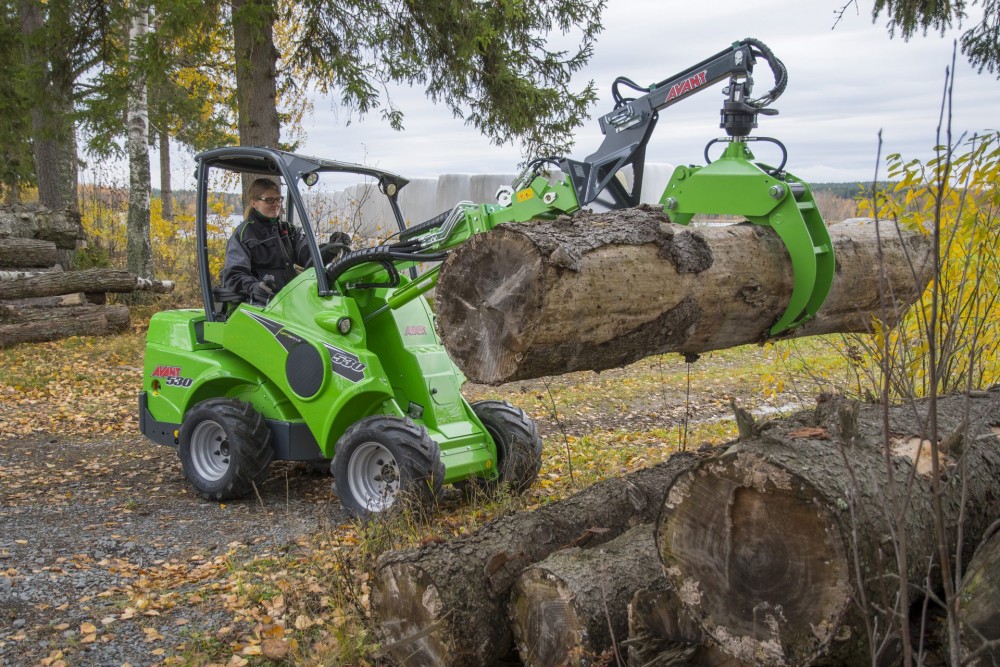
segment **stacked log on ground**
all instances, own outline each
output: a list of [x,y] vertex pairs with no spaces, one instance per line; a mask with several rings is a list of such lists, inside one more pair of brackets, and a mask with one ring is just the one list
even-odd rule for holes
[[58,295],[79,292],[95,292],[128,293],[138,291],[150,291],[156,293],[166,293],[172,291],[174,284],[170,281],[159,281],[142,278],[123,270],[96,268],[76,271],[46,273],[26,278],[0,281],[0,300],[7,300]]
[[576,547],[557,551],[541,561],[523,570],[510,593],[509,615],[520,658],[529,667],[557,667],[563,665],[590,665],[600,660],[603,654],[613,650],[620,658],[625,652],[617,645],[627,638],[627,608],[634,593],[644,587],[664,587],[666,583],[656,553],[652,524],[642,524],[631,529],[602,546],[587,548]]
[[122,305],[106,306],[106,292],[125,293],[138,291],[169,292],[174,287],[170,281],[147,280],[124,271],[108,269],[91,269],[79,271],[62,271],[57,258],[56,246],[50,241],[18,238],[0,238],[0,348],[20,343],[49,341],[74,335],[107,335],[127,330],[130,324],[128,307]]
[[0,348],[8,347],[19,343],[51,341],[71,336],[97,335],[108,335],[128,330],[130,325],[130,316],[128,307],[123,305],[113,305],[107,306],[93,305],[40,307],[26,307],[20,308],[0,304]]
[[627,614],[628,626],[628,638],[623,644],[627,649],[627,664],[631,667],[750,667],[750,664],[736,659],[706,641],[700,629],[682,607],[675,592],[665,581],[656,588],[639,589],[629,603]]
[[392,552],[381,557],[374,577],[371,596],[373,612],[384,646],[383,653],[407,667],[451,665],[491,665],[508,654],[514,645],[507,613],[508,594],[523,569],[560,549],[587,544],[596,545],[613,539],[633,525],[651,522],[659,510],[664,490],[675,476],[695,465],[700,457],[687,453],[674,456],[668,462],[618,478],[605,480],[565,500],[552,503],[531,512],[521,512],[492,521],[474,534],[411,551]]
[[[965,573],[959,594],[962,624],[962,645],[965,659],[971,658],[974,666],[1000,665],[1000,596],[1000,524],[993,524],[991,532],[977,549]],[[1000,508],[994,508],[994,514],[1000,517]]]
[[78,241],[84,238],[79,213],[64,209],[50,209],[38,204],[0,204],[0,238],[19,238],[49,241],[59,249],[70,251],[75,251]]
[[640,524],[601,546],[575,547],[554,552],[543,560],[523,570],[511,591],[508,612],[520,659],[528,667],[557,667],[573,665],[618,664],[628,661],[632,665],[666,667],[673,665],[724,667],[744,667],[742,663],[703,643],[700,631],[678,607],[675,595],[669,588],[657,555],[653,524]]
[[[921,445],[927,401],[893,407],[888,413],[889,449],[883,447],[881,408],[822,395],[816,409],[770,425],[744,424],[748,437],[719,453],[680,454],[658,467],[596,485],[572,498],[491,522],[472,535],[415,550],[385,555],[373,580],[372,605],[387,655],[400,665],[492,665],[507,657],[513,637],[526,665],[591,665],[627,658],[629,665],[739,667],[750,665],[861,664],[898,664],[900,638],[886,635],[898,589],[887,515],[909,494],[905,518],[907,578],[923,588],[936,553],[928,444]],[[959,519],[967,559],[989,528],[1000,502],[1000,392],[977,392],[970,397],[943,397],[938,400],[943,517],[948,533],[947,553],[956,554]],[[962,593],[964,637],[980,639],[967,652],[996,637],[997,566],[1000,538],[986,540],[969,567]],[[646,503],[655,496],[663,499],[653,539],[642,522],[652,515]],[[911,606],[919,611],[923,602],[914,591]],[[873,650],[868,629],[878,632]]]
[[[902,511],[907,580],[922,588],[929,577],[927,570],[938,554],[934,518],[931,447],[921,424],[926,424],[927,400],[891,408],[887,448],[880,406],[862,405],[834,397],[822,397],[815,414],[789,420],[733,446],[729,451],[679,476],[669,490],[657,527],[657,546],[668,579],[686,611],[712,643],[741,660],[772,665],[798,665],[821,659],[832,664],[872,664],[898,665],[900,640],[886,634],[899,586],[896,556],[889,535],[893,513]],[[964,539],[962,553],[970,556],[1000,507],[1000,391],[938,399],[937,421],[942,441],[939,456],[942,512],[949,554],[956,554],[958,526]]]
[[[696,353],[762,341],[786,308],[794,282],[790,260],[782,242],[772,229],[747,223],[733,226],[688,228],[670,223],[661,211],[640,207],[598,214],[583,213],[555,220],[506,225],[474,237],[453,251],[443,265],[436,290],[437,320],[443,343],[464,373],[475,382],[495,384],[580,370],[599,370],[622,366],[651,355],[669,352]],[[930,243],[919,232],[898,232],[891,224],[840,224],[829,226],[837,265],[832,290],[815,318],[788,334],[793,336],[871,331],[873,317],[891,325],[922,293],[931,276]]]
[[59,257],[55,244],[44,240],[17,238],[0,238],[0,267],[16,268],[51,267],[59,264]]

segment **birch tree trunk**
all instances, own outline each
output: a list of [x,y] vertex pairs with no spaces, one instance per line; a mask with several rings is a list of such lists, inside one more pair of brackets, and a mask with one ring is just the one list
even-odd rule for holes
[[[130,181],[127,223],[127,270],[143,278],[153,279],[150,221],[150,187],[149,130],[146,80],[143,74],[134,71],[132,87],[130,91],[127,116]],[[142,2],[135,9],[129,34],[130,60],[133,65],[139,60],[138,52],[148,32],[148,7]]]
[[167,222],[172,224],[174,216],[173,210],[172,191],[172,187],[170,159],[170,139],[167,131],[161,130],[159,133],[159,155],[160,177],[161,205],[161,217]]
[[174,284],[170,281],[157,281],[138,277],[126,271],[111,269],[87,269],[78,271],[41,273],[33,276],[0,281],[0,300],[8,300],[68,294],[80,292],[89,293],[105,292],[124,293],[139,291],[150,291],[156,293],[166,293],[172,291]]

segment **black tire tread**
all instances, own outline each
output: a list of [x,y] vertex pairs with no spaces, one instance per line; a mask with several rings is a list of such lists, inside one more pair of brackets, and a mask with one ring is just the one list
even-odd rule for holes
[[256,485],[260,485],[267,479],[274,454],[271,444],[271,433],[263,417],[249,404],[235,399],[215,398],[200,402],[192,410],[209,409],[216,413],[217,419],[230,438],[230,447],[238,447],[240,456],[233,457],[236,467],[225,488],[213,492],[199,488],[198,481],[185,469],[185,475],[203,498],[218,501],[243,497],[250,493]]
[[485,483],[487,491],[494,491],[506,483],[515,494],[524,493],[533,485],[540,471],[542,462],[542,441],[534,421],[521,409],[505,401],[493,400],[482,400],[470,405],[488,430],[499,431],[502,441],[497,443],[498,467],[499,476],[491,483],[477,480],[477,486],[482,487]]
[[[405,444],[397,461],[401,474],[406,471],[408,484],[400,489],[401,493],[409,494],[421,507],[432,507],[440,497],[445,471],[439,445],[431,438],[426,429],[406,417],[401,418],[387,415],[374,415],[360,420],[348,428],[339,440],[335,449],[334,470],[338,466],[337,453],[350,441],[364,431],[374,431],[398,444]],[[364,518],[369,512],[356,502],[348,488],[342,488],[334,474],[334,491],[340,500],[342,506],[351,515]]]

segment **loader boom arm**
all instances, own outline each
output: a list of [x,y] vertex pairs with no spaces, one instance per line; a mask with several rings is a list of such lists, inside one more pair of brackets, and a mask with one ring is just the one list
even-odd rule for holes
[[[708,143],[726,142],[722,157],[702,167],[677,167],[659,202],[672,222],[687,224],[698,213],[743,215],[752,223],[772,227],[785,244],[792,263],[793,289],[786,311],[770,329],[772,335],[783,333],[811,319],[823,303],[832,283],[835,263],[830,238],[806,183],[783,170],[788,154],[777,139],[748,136],[757,125],[758,114],[775,115],[777,110],[766,107],[780,96],[787,83],[787,70],[766,45],[749,37],[683,71],[645,88],[621,76],[611,86],[615,108],[598,119],[605,138],[598,150],[581,161],[563,157],[535,158],[510,186],[499,190],[497,205],[461,202],[451,211],[400,233],[399,241],[383,251],[368,249],[368,261],[379,262],[390,276],[402,265],[443,259],[447,250],[500,224],[569,214],[593,202],[614,210],[639,205],[646,147],[662,110],[727,78],[719,124],[728,136]],[[385,285],[367,280],[373,269],[353,253],[327,269],[345,290]],[[778,145],[784,156],[778,168],[758,163],[747,145],[752,141],[767,141]],[[401,304],[434,287],[437,269],[398,289],[394,299]],[[758,58],[768,62],[775,83],[766,94],[753,99],[753,68]],[[632,186],[628,186],[617,176],[625,168],[632,167]],[[564,176],[553,180],[549,177],[550,167],[557,167]],[[635,98],[623,96],[622,87],[639,94]]]

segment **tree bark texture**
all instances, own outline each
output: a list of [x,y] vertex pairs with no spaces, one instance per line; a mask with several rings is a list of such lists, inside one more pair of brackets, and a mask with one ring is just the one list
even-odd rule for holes
[[[1000,530],[995,530],[977,549],[964,575],[962,586],[959,592],[962,626],[962,644],[966,655],[970,656],[979,651],[972,665],[983,666],[1000,664]],[[997,642],[996,644],[983,646],[987,642]],[[994,515],[1000,515],[995,508]]]
[[0,267],[11,268],[51,267],[58,264],[59,259],[57,249],[54,243],[48,241],[22,238],[0,238]]
[[512,590],[509,605],[509,615],[520,658],[527,667],[562,667],[595,665],[604,657],[617,655],[621,660],[626,652],[621,646],[628,633],[627,609],[632,596],[643,587],[664,587],[666,583],[657,555],[652,524],[640,524],[601,546],[590,548],[577,547],[556,551],[543,560],[525,569],[518,578]]
[[170,141],[169,134],[162,129],[159,133],[159,156],[160,178],[161,204],[161,217],[169,223],[173,223],[174,216],[173,209],[172,180],[170,170]]
[[[437,286],[438,324],[445,347],[471,381],[494,384],[580,370],[599,370],[626,365],[650,355],[670,352],[697,353],[762,341],[784,310],[794,285],[791,264],[781,239],[769,228],[753,225],[687,228],[669,223],[663,213],[646,206],[598,214],[584,213],[549,221],[505,225],[472,238],[445,260]],[[878,259],[875,225],[836,224],[829,227],[838,263],[832,290],[815,318],[789,334],[797,337],[834,332],[870,332],[873,315],[891,324],[918,298],[930,278],[930,243],[917,233],[899,235],[883,223],[881,243],[892,302],[887,312],[880,311]],[[919,268],[914,276],[911,261]]]
[[[280,127],[277,109],[277,59],[279,55],[273,40],[273,28],[276,18],[274,4],[269,0],[231,0],[235,53],[239,139],[242,146],[262,146],[278,148],[280,136]],[[255,176],[249,175],[243,177],[243,192],[245,201],[249,186]]]
[[35,308],[47,308],[67,306],[86,305],[103,305],[89,299],[85,293],[74,293],[65,295],[29,298],[0,302],[0,308],[16,309]]
[[[145,80],[141,77],[129,90],[127,116],[129,168],[130,180],[127,220],[127,271],[145,278],[153,279],[150,219],[150,197],[149,125],[148,118],[147,89]],[[136,60],[142,41],[148,33],[148,9],[144,3],[140,2],[135,5],[129,37],[129,48],[130,60]]]
[[0,349],[21,343],[52,341],[70,336],[105,335],[122,332],[129,328],[130,320],[128,307],[123,305],[105,306],[90,305],[52,308],[34,308],[16,309],[0,305]]
[[0,205],[0,238],[12,237],[50,241],[60,249],[75,250],[77,241],[84,238],[79,214],[67,209],[50,209],[39,204]]
[[600,482],[563,501],[551,503],[531,512],[521,512],[494,520],[475,533],[461,538],[415,550],[385,554],[379,561],[373,581],[371,597],[373,612],[387,655],[406,667],[457,665],[467,667],[492,664],[512,651],[513,639],[507,615],[508,595],[521,570],[559,549],[572,546],[595,545],[611,540],[633,525],[651,522],[660,508],[664,490],[675,476],[693,466],[700,457],[684,452],[659,465],[621,477]]
[[701,630],[681,606],[676,593],[669,588],[665,582],[657,588],[639,589],[630,601],[627,612],[629,637],[625,643],[627,650],[627,663],[629,667],[749,667],[749,665],[726,654],[716,647],[705,643]]
[[[872,646],[880,645],[894,622],[883,614],[892,612],[899,581],[892,541],[894,512],[904,517],[907,571],[900,574],[914,585],[924,587],[928,567],[938,552],[933,520],[929,441],[920,447],[927,409],[924,400],[890,409],[888,448],[884,444],[881,408],[821,395],[815,414],[805,413],[731,447],[727,452],[676,478],[667,495],[657,529],[657,545],[669,581],[687,611],[713,643],[740,660],[771,665],[830,664],[872,664]],[[960,443],[940,456],[947,552],[956,553],[958,524],[962,510],[963,553],[970,556],[1000,505],[1000,392],[980,392],[966,405],[962,396],[941,397],[937,406],[942,441]],[[890,636],[876,663],[898,665],[898,639]],[[962,508],[963,484],[969,497]],[[871,644],[869,628],[879,633]],[[949,434],[964,433],[957,441]]]
[[53,267],[48,269],[38,268],[23,270],[0,270],[0,281],[6,281],[31,278],[49,273],[62,271],[62,266],[57,264]]
[[44,17],[43,8],[47,4],[36,0],[20,0],[21,29],[25,37],[25,64],[39,75],[32,78],[31,106],[32,137],[39,202],[50,209],[66,208],[79,214],[77,194],[78,176],[73,101],[74,69],[67,44],[54,41],[48,36],[69,34],[71,2],[48,3]]
[[87,269],[78,271],[47,273],[27,278],[5,281],[0,281],[0,300],[7,300],[58,295],[79,292],[93,293],[100,292],[126,293],[137,291],[148,291],[156,293],[166,293],[172,291],[174,284],[170,281],[156,281],[138,277],[128,272],[114,269]]

